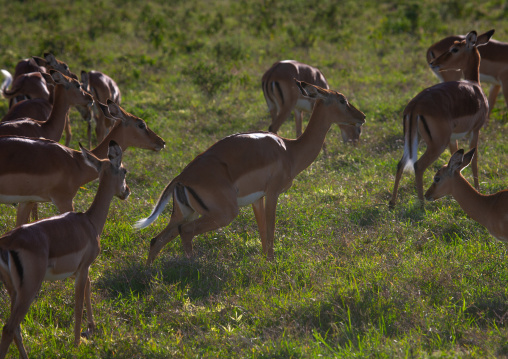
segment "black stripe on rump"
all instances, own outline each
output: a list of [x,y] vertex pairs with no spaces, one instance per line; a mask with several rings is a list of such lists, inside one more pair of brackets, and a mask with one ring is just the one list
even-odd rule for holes
[[20,284],[22,284],[23,280],[23,273],[24,273],[22,264],[20,259],[18,253],[14,251],[10,251],[10,254],[13,260],[15,266],[18,272],[20,279]]

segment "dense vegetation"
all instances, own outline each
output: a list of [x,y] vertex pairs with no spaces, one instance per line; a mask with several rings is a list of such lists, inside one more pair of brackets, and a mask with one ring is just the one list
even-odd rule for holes
[[[73,1],[51,0],[35,2],[17,1],[3,2],[1,15],[0,66],[12,72],[20,59],[50,51],[68,64],[73,72],[95,69],[114,77],[122,91],[124,109],[144,119],[167,143],[161,154],[131,148],[124,157],[132,196],[125,202],[114,199],[102,240],[102,252],[91,268],[93,307],[98,327],[94,336],[76,348],[72,345],[73,311],[73,280],[45,284],[21,326],[26,346],[32,358],[64,357],[105,358],[234,357],[273,358],[302,357],[507,357],[508,270],[505,247],[465,214],[451,197],[419,208],[412,175],[403,176],[399,204],[391,212],[387,205],[393,185],[395,167],[402,154],[401,112],[414,95],[437,81],[425,64],[426,47],[446,35],[495,29],[494,39],[508,41],[508,4],[499,0],[484,1],[481,6],[472,1],[444,0],[378,2],[369,0],[275,1],[218,0],[164,1]],[[327,136],[328,152],[295,179],[293,187],[279,198],[274,262],[265,261],[251,208],[246,208],[229,227],[194,238],[196,258],[185,260],[179,238],[165,248],[152,267],[144,266],[150,239],[168,223],[169,209],[146,231],[133,230],[133,222],[148,215],[163,188],[193,158],[217,140],[232,133],[268,129],[269,117],[260,84],[262,73],[280,59],[295,59],[321,68],[332,88],[338,90],[368,116],[358,147],[342,144],[337,126]],[[508,168],[507,108],[500,94],[488,127],[481,132],[479,166],[482,193],[491,193],[505,188]],[[97,180],[81,189],[75,201],[77,211],[87,209],[97,189]],[[86,142],[86,126],[73,109],[73,149]],[[1,204],[0,229],[3,234],[15,225],[15,207]],[[424,175],[427,188],[435,171],[451,157],[448,150]],[[9,315],[8,294],[2,289],[0,312],[2,324]],[[294,122],[287,120],[280,134],[294,137]],[[53,204],[41,205],[45,217],[57,213]],[[7,101],[0,102],[0,113],[6,113]],[[10,355],[17,356],[17,348],[11,344]],[[465,176],[472,181],[471,170],[465,169]]]

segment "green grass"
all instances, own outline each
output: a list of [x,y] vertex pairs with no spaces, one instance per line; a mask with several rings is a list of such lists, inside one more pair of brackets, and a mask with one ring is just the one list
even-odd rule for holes
[[[130,148],[124,157],[132,195],[125,203],[114,198],[102,239],[102,252],[91,268],[93,308],[98,331],[76,349],[73,345],[73,281],[45,283],[21,326],[26,347],[31,358],[63,357],[90,358],[246,357],[250,358],[327,357],[508,357],[508,272],[505,247],[479,225],[467,217],[454,200],[448,197],[419,209],[412,175],[403,176],[398,206],[390,211],[387,206],[403,144],[401,114],[408,101],[421,90],[437,82],[425,64],[425,51],[430,44],[449,34],[496,29],[495,39],[508,41],[508,6],[502,1],[489,0],[478,6],[475,2],[450,0],[402,1],[232,1],[51,1],[37,2],[4,2],[0,16],[0,66],[12,72],[18,60],[51,51],[74,71],[98,69],[114,78],[122,91],[124,108],[145,120],[167,143],[161,154]],[[274,262],[265,260],[252,210],[245,207],[229,227],[194,238],[195,259],[186,260],[179,238],[164,248],[152,267],[145,266],[150,239],[164,228],[171,214],[168,208],[153,225],[140,232],[131,228],[135,221],[148,215],[163,188],[198,154],[223,137],[236,132],[267,129],[270,121],[260,84],[262,75],[276,60],[295,59],[319,67],[333,88],[345,94],[368,117],[358,147],[343,146],[337,126],[327,136],[328,156],[320,155],[315,162],[295,179],[293,187],[278,198]],[[500,95],[488,127],[481,132],[479,148],[480,190],[488,194],[505,188],[508,171],[507,108]],[[98,186],[96,181],[85,186],[74,199],[77,211],[89,207]],[[76,110],[72,110],[73,148],[86,139],[86,127]],[[1,205],[0,232],[8,232],[15,224],[15,206]],[[3,324],[9,315],[8,294],[0,291],[0,319]],[[436,169],[449,160],[448,150],[424,175],[428,187]],[[293,119],[283,124],[280,135],[294,137]],[[43,204],[41,214],[48,217],[57,213],[53,205]],[[1,101],[0,113],[6,113],[8,103]],[[9,354],[16,358],[18,350],[12,345]],[[472,180],[471,170],[464,170],[467,179]]]

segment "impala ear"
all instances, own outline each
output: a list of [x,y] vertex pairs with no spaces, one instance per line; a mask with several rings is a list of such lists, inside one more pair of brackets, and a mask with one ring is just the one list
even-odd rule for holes
[[51,77],[52,77],[55,83],[64,84],[68,82],[66,79],[66,76],[56,70],[50,70]]
[[118,169],[121,165],[122,159],[122,150],[120,146],[114,141],[112,139],[109,144],[108,153],[108,157],[113,166]]
[[469,165],[474,155],[476,149],[474,148],[464,155],[464,150],[460,149],[453,154],[448,164],[448,167],[451,172],[459,171],[460,172],[461,171]]
[[47,61],[43,58],[36,56],[32,56],[32,58],[38,66],[42,66],[43,67],[47,66]]
[[472,47],[476,46],[477,40],[477,32],[473,30],[466,35],[466,40],[465,38],[466,43],[466,47],[469,49],[474,48]]
[[90,92],[89,89],[89,76],[87,72],[83,70],[82,70],[80,74],[82,86],[82,88],[88,92]]
[[122,118],[122,111],[120,107],[120,106],[110,99],[107,100],[107,105],[109,109],[110,114],[115,118]]
[[44,58],[49,65],[53,66],[57,65],[57,62],[55,56],[51,53],[44,53]]
[[95,102],[103,113],[105,117],[111,120],[116,121],[119,119],[115,117],[110,113],[109,109],[109,106],[106,105],[98,101],[95,101]]
[[301,93],[304,97],[312,98],[313,99],[317,99],[319,98],[324,99],[328,97],[328,93],[323,89],[317,86],[311,84],[304,81],[300,81],[295,78],[294,77],[295,82]]
[[102,162],[95,156],[89,151],[82,146],[79,142],[79,146],[86,164],[100,172],[102,166]]
[[480,35],[478,35],[477,42],[476,46],[481,46],[485,45],[489,42],[493,35],[495,31],[496,30],[492,29]]
[[48,84],[53,85],[54,87],[55,83],[55,82],[52,76],[49,74],[45,72],[40,74],[42,75],[42,76],[45,80],[47,85]]

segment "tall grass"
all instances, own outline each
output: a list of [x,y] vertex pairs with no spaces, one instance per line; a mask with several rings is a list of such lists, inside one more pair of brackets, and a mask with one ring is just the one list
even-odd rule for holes
[[[507,4],[492,0],[479,5],[471,1],[300,1],[72,1],[51,0],[42,2],[5,1],[0,16],[0,66],[12,72],[18,60],[51,51],[75,72],[96,69],[111,76],[120,85],[125,109],[145,119],[150,127],[166,140],[167,148],[159,154],[131,148],[124,155],[132,196],[126,203],[114,200],[102,238],[102,252],[91,268],[93,306],[98,328],[95,335],[75,349],[72,344],[73,312],[73,281],[45,283],[21,326],[26,346],[32,358],[64,357],[103,358],[234,357],[271,358],[304,357],[508,357],[507,327],[508,277],[505,247],[465,215],[453,198],[446,198],[419,208],[412,176],[403,176],[399,204],[391,212],[387,206],[403,144],[401,114],[410,98],[437,81],[425,64],[425,50],[432,43],[449,34],[496,29],[495,39],[508,41]],[[247,208],[226,228],[195,237],[195,259],[186,260],[179,239],[167,245],[152,267],[144,266],[150,239],[167,225],[169,209],[148,229],[136,232],[131,224],[148,215],[164,186],[198,154],[222,137],[237,132],[267,129],[270,121],[259,82],[264,71],[280,59],[294,59],[319,67],[332,85],[368,116],[359,147],[343,146],[336,126],[327,136],[328,151],[295,179],[293,187],[280,197],[278,204],[274,262],[264,260],[253,212]],[[500,95],[488,127],[481,132],[479,150],[480,187],[485,194],[505,189],[508,168],[507,109]],[[94,181],[80,190],[74,202],[77,210],[87,209],[98,186]],[[0,230],[5,233],[15,225],[15,206],[1,205]],[[72,110],[73,148],[86,139],[86,126]],[[427,187],[436,169],[450,158],[447,150],[424,175]],[[3,323],[10,315],[7,292],[1,290],[0,317]],[[287,120],[279,133],[290,138],[294,133],[293,120]],[[42,216],[57,214],[53,204],[42,205]],[[7,111],[7,102],[0,102],[0,114]],[[18,356],[14,344],[9,355]]]

